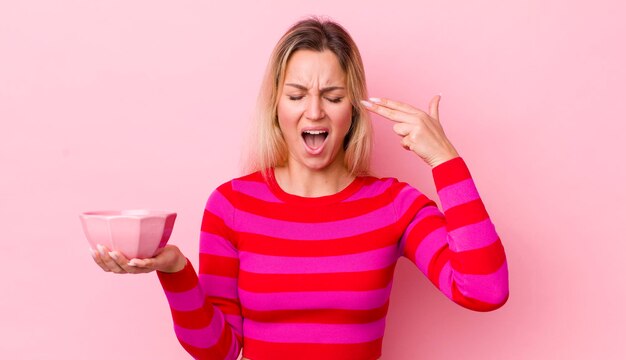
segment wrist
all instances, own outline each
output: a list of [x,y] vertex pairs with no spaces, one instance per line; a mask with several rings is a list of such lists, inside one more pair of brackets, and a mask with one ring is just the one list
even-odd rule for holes
[[182,253],[178,253],[178,255],[171,265],[166,268],[161,270],[162,272],[169,273],[175,273],[183,270],[187,265],[187,259]]
[[457,150],[451,150],[453,151],[448,152],[444,155],[442,155],[438,157],[432,161],[430,163],[431,168],[435,168],[435,167],[460,156],[456,151]]

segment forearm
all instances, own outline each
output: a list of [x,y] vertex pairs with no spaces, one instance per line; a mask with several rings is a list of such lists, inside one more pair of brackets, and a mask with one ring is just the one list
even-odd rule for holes
[[240,341],[236,336],[221,310],[212,304],[209,297],[207,297],[199,283],[198,277],[191,263],[187,261],[185,267],[178,272],[168,273],[157,271],[158,277],[165,292],[171,311],[176,335],[179,341],[189,354],[198,359],[236,359],[239,353]]
[[429,271],[435,272],[439,288],[454,301],[465,307],[480,311],[493,310],[503,305],[508,297],[508,269],[504,249],[493,224],[490,219],[466,165],[461,158],[454,158],[433,169],[433,175],[445,218],[444,244]]

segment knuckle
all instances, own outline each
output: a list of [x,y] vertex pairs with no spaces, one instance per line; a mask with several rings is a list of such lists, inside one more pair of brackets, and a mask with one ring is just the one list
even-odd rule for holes
[[420,121],[420,124],[425,124],[431,122],[432,122],[432,117],[431,117],[427,114],[426,113],[422,113],[421,116],[418,117]]

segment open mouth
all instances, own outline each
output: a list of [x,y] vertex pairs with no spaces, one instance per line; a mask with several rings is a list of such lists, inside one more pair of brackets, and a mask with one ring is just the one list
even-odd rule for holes
[[318,149],[322,146],[328,135],[328,131],[324,130],[306,130],[302,132],[302,136],[306,145],[311,149],[314,150]]

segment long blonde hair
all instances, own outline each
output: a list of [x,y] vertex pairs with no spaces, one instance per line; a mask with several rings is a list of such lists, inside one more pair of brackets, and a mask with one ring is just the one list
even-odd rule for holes
[[317,51],[329,50],[336,55],[342,69],[346,75],[347,96],[352,103],[352,125],[344,141],[344,163],[348,171],[353,175],[363,175],[368,173],[372,138],[372,130],[368,111],[360,104],[360,99],[365,99],[367,95],[364,67],[358,48],[346,30],[340,25],[330,20],[316,17],[311,17],[296,23],[283,35],[276,45],[271,55],[261,87],[257,104],[256,125],[257,146],[249,156],[247,171],[262,171],[265,176],[270,168],[286,164],[289,154],[287,146],[280,129],[277,116],[278,97],[284,78],[286,67],[291,55],[301,49]]

